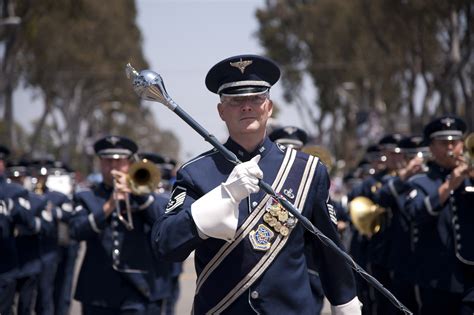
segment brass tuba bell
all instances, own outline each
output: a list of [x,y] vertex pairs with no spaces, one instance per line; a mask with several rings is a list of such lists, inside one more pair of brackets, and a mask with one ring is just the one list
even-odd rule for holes
[[349,213],[353,224],[360,234],[370,237],[380,231],[382,224],[382,215],[385,211],[385,209],[377,205],[373,201],[366,197],[359,196],[351,200],[349,204]]
[[330,152],[324,147],[316,145],[310,145],[303,147],[301,151],[310,155],[317,157],[326,165],[329,170],[331,169],[334,163],[333,162],[333,158]]

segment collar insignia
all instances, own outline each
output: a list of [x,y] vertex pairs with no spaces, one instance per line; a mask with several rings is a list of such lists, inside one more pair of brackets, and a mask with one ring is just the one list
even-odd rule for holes
[[253,63],[253,61],[251,60],[244,60],[240,59],[240,61],[234,62],[230,62],[230,66],[238,68],[241,72],[243,74],[245,70],[246,67]]
[[106,141],[110,143],[114,146],[121,140],[117,137],[113,136],[110,137],[106,138]]
[[441,123],[447,126],[448,127],[449,127],[456,121],[453,119],[448,117],[443,119],[442,118]]

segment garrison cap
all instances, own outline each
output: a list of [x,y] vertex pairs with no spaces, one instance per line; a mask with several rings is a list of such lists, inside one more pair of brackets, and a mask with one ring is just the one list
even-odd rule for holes
[[403,151],[407,150],[416,149],[424,147],[428,147],[428,145],[424,137],[420,135],[411,135],[413,136],[409,136],[405,137],[400,141],[399,146]]
[[18,160],[10,161],[7,163],[6,168],[7,177],[12,178],[22,177],[25,176],[29,175],[29,171],[28,166],[29,168],[29,163],[27,160],[21,159],[23,160]]
[[389,134],[385,135],[382,139],[381,138],[378,144],[381,149],[390,150],[395,152],[398,153],[400,152],[400,143],[403,138],[404,137],[400,134],[396,133],[392,134]]
[[428,143],[424,137],[420,135],[411,135],[413,136],[408,136],[403,138],[400,142],[400,149],[410,157],[415,156],[419,154],[419,152],[426,155],[429,151],[429,148]]
[[165,163],[165,159],[162,155],[154,153],[148,152],[142,152],[138,154],[138,155],[140,159],[144,159],[148,160],[153,163],[159,165]]
[[28,165],[30,170],[32,174],[36,176],[40,175],[45,176],[49,174],[49,170],[51,166],[54,162],[54,159],[48,157],[44,157],[42,158],[36,158],[29,161]]
[[136,143],[130,139],[122,136],[110,135],[97,140],[94,144],[94,150],[97,156],[107,158],[119,159],[120,158],[128,158],[137,152],[138,148]]
[[239,95],[244,96],[258,94],[268,91],[280,78],[280,70],[278,66],[275,62],[268,58],[256,55],[245,54],[228,58],[219,62],[210,69],[205,79],[206,87],[212,92],[221,95]]
[[365,158],[364,160],[368,162],[371,161],[378,160],[380,157],[381,153],[381,149],[379,145],[377,144],[373,144],[369,146],[368,146],[366,150]]
[[[368,159],[365,158],[360,161],[359,162],[355,171],[354,172],[354,176],[358,178],[361,178],[368,174],[374,175],[375,171],[375,170]],[[370,153],[368,154],[377,154],[381,151],[374,151]],[[374,146],[374,148],[379,148],[376,146]]]
[[10,150],[5,146],[0,144],[0,160],[5,160],[10,154]]
[[307,133],[302,129],[292,126],[288,126],[276,129],[270,133],[269,137],[271,141],[287,146],[289,146],[297,148],[301,148],[307,143],[308,137]]
[[458,140],[462,138],[464,133],[466,130],[466,123],[460,118],[454,115],[446,115],[435,119],[426,125],[424,129],[424,136],[429,143],[432,139],[449,140]]
[[52,173],[56,175],[71,173],[73,173],[74,172],[72,168],[71,168],[65,163],[61,161],[56,161],[53,161],[47,166],[50,173]]

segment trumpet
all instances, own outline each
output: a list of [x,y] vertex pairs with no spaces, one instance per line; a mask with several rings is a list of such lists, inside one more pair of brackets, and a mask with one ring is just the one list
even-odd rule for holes
[[352,222],[359,233],[369,237],[379,232],[382,226],[382,215],[386,210],[373,202],[367,197],[359,196],[350,201],[349,206],[349,212]]
[[[462,156],[466,162],[469,166],[470,168],[474,168],[474,132],[471,132],[466,138],[464,142],[464,152]],[[447,156],[451,158],[456,158],[461,157],[461,155],[458,155],[454,153],[455,152],[451,150],[447,152]]]
[[[126,177],[127,184],[134,195],[139,195],[150,194],[157,188],[161,178],[161,175],[159,170],[155,164],[145,159],[140,161],[134,162],[130,167]],[[132,214],[129,195],[126,196],[125,201],[125,207],[126,219],[123,215],[119,200],[116,196],[115,184],[114,189],[115,208],[118,218],[128,230],[133,230],[134,226],[133,225]]]

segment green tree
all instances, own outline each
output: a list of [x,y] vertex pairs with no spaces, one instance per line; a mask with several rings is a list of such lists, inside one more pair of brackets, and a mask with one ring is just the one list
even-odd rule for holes
[[[401,1],[294,0],[267,0],[265,7],[256,12],[260,25],[258,36],[268,55],[281,64],[284,72],[282,81],[287,101],[304,109],[300,111],[311,118],[316,130],[315,139],[331,149],[339,159],[353,160],[355,149],[377,140],[384,131],[420,132],[422,125],[435,115],[444,112],[454,112],[464,116],[472,127],[474,119],[472,115],[472,72],[473,68],[472,51],[472,15],[474,4],[467,0],[445,2],[432,0]],[[305,100],[303,91],[305,78],[309,78],[318,94],[316,101]]]
[[[83,158],[94,139],[101,135],[116,131],[135,139],[142,139],[144,134],[155,135],[161,132],[146,110],[141,105],[124,73],[124,65],[130,61],[139,68],[147,67],[142,51],[141,35],[136,23],[136,9],[134,0],[103,1],[85,0],[70,0],[60,1],[50,0],[38,1],[18,0],[18,11],[22,18],[23,22],[18,34],[21,41],[17,49],[16,62],[27,85],[40,90],[44,101],[43,113],[35,125],[29,146],[31,154],[44,154],[46,150],[51,150],[49,142],[54,139],[53,143],[57,148],[58,157],[81,169],[89,168],[91,164]],[[170,149],[176,154],[179,150],[177,140]]]

